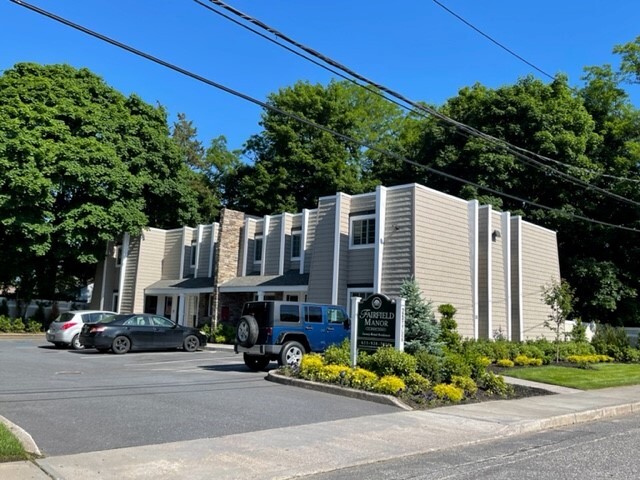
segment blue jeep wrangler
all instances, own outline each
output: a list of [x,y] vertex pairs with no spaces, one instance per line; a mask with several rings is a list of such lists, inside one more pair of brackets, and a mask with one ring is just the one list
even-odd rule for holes
[[266,368],[270,361],[277,360],[280,365],[297,365],[305,352],[323,352],[328,346],[340,343],[350,335],[350,321],[345,308],[341,306],[295,302],[275,301],[257,301],[245,303],[243,313],[236,330],[235,353],[243,353],[245,364],[252,370],[257,371]]

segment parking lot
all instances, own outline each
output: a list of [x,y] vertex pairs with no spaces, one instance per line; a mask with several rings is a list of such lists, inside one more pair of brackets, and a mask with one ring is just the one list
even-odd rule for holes
[[219,351],[206,350],[190,353],[181,351],[130,353],[125,355],[101,354],[93,350],[77,351],[56,349],[41,336],[29,338],[0,337],[0,414],[29,432],[44,455],[58,455],[223,436],[239,433],[393,412],[399,411],[394,407],[277,384],[264,380],[265,373],[248,371],[239,355],[227,350]]

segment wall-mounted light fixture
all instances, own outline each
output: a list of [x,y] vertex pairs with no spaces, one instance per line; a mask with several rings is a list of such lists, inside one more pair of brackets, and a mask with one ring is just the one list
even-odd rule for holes
[[492,232],[492,241],[495,242],[499,238],[501,238],[501,232],[497,229]]

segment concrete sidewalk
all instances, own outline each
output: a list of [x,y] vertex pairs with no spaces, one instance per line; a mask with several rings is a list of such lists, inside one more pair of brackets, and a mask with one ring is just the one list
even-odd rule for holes
[[466,445],[523,433],[576,424],[640,411],[640,385],[589,391],[573,391],[551,395],[446,407],[425,411],[400,411],[396,413],[269,430],[216,438],[44,458],[30,462],[0,463],[0,476],[3,480],[46,479],[84,480],[88,478],[113,479],[284,479],[384,460]]

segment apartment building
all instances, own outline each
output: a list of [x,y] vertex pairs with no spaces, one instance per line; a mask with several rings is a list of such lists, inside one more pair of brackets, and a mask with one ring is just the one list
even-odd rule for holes
[[163,314],[183,324],[196,325],[207,322],[232,321],[239,317],[242,303],[255,299],[307,300],[311,302],[340,304],[349,307],[353,297],[379,293],[398,297],[402,282],[409,277],[416,278],[425,296],[435,307],[448,302],[457,308],[458,331],[465,337],[524,339],[551,335],[543,324],[550,311],[541,298],[542,287],[560,278],[557,240],[554,232],[477,202],[463,200],[415,183],[388,188],[380,186],[373,192],[357,195],[337,194],[320,198],[316,209],[256,217],[225,208],[219,223],[171,230],[149,229],[139,238],[124,237],[120,243],[109,246],[105,261],[98,265],[92,306],[124,312],[143,311]]

